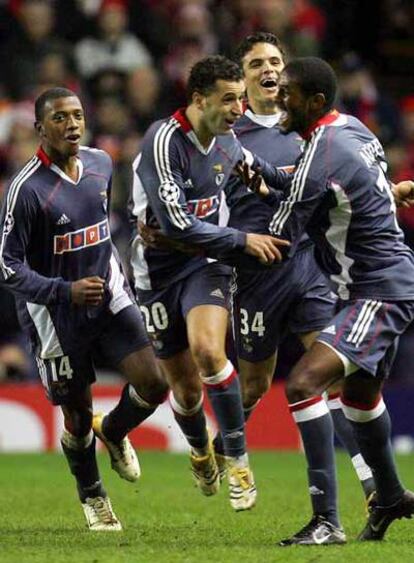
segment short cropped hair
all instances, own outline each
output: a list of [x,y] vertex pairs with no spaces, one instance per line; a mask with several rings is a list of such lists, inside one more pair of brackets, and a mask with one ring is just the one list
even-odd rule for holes
[[188,102],[191,102],[192,96],[194,92],[198,92],[206,96],[214,90],[217,80],[221,80],[238,82],[243,79],[242,71],[237,63],[221,55],[216,55],[207,57],[197,62],[191,69],[187,85],[186,92]]
[[242,40],[238,45],[235,50],[231,58],[241,66],[243,59],[248,52],[252,49],[255,44],[260,43],[267,43],[275,46],[279,50],[284,60],[286,56],[286,53],[278,37],[274,34],[269,32],[264,32],[260,31],[249,35]]
[[60,98],[71,97],[78,97],[76,93],[66,88],[60,87],[53,87],[41,93],[35,101],[35,118],[36,122],[42,121],[44,114],[44,110],[45,106],[48,101]]
[[334,71],[330,65],[322,59],[315,57],[305,57],[294,59],[287,64],[284,70],[285,73],[296,81],[304,94],[309,96],[320,93],[324,94],[326,100],[325,107],[328,110],[332,109],[335,101],[337,90],[337,79]]

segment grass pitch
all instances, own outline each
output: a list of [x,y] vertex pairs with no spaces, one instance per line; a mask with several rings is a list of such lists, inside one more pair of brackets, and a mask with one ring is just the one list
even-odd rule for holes
[[[282,548],[276,546],[277,541],[295,532],[307,522],[310,516],[310,507],[307,495],[304,460],[301,454],[269,453],[251,453],[251,459],[258,487],[258,505],[249,513],[234,513],[229,505],[226,485],[216,497],[204,498],[193,485],[185,455],[143,452],[140,456],[143,475],[137,484],[126,483],[110,470],[108,457],[101,453],[99,460],[103,478],[115,510],[125,529],[120,533],[91,533],[86,530],[82,511],[76,495],[74,481],[68,470],[63,456],[56,454],[20,455],[2,455],[0,466],[1,521],[0,528],[0,563],[24,562],[49,563],[71,562],[82,563],[131,562],[202,563],[207,562],[256,563],[279,562],[371,562],[381,560],[389,562],[414,563],[414,521],[398,521],[390,529],[386,541],[376,544],[359,544],[353,540],[364,524],[364,510],[363,495],[348,458],[343,454],[338,455],[338,466],[342,522],[348,535],[348,544],[344,546],[325,546]],[[398,458],[399,468],[407,487],[414,488],[414,460],[412,455]]]

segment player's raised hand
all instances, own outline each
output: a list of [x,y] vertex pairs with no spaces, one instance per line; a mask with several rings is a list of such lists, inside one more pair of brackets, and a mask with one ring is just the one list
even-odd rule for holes
[[262,177],[260,167],[255,171],[252,170],[246,161],[239,161],[236,165],[234,169],[235,172],[246,186],[249,189],[254,192],[261,197],[266,197],[269,193],[269,189]]
[[73,304],[80,305],[84,305],[97,306],[102,302],[104,291],[105,280],[97,276],[91,276],[72,282],[71,287],[71,299]]
[[392,184],[392,190],[394,197],[396,205],[400,207],[409,207],[414,206],[414,181],[406,180],[407,181],[402,181],[397,184]]
[[272,263],[281,261],[283,257],[279,247],[286,247],[291,246],[289,242],[285,240],[272,237],[274,236],[248,233],[246,237],[246,245],[244,251],[249,254],[255,257],[263,264],[271,265]]

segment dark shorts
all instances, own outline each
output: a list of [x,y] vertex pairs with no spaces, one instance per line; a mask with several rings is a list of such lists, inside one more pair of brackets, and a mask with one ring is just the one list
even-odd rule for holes
[[46,359],[37,356],[36,360],[40,376],[50,401],[54,404],[65,404],[84,391],[86,387],[95,381],[95,359],[99,359],[99,363],[116,367],[128,355],[150,344],[140,312],[137,306],[131,304],[115,315],[105,311],[89,323],[74,327],[72,335],[55,334],[61,345],[61,354]]
[[186,324],[186,317],[189,311],[199,305],[216,305],[229,309],[231,273],[229,267],[213,262],[193,272],[187,277],[172,284],[166,288],[158,290],[137,290],[139,302],[145,321],[148,334],[151,339],[156,356],[162,359],[168,358],[188,348],[188,342]]
[[398,344],[399,337],[407,328],[414,318],[414,301],[384,302],[377,300],[360,300],[338,302],[338,312],[320,334],[317,340],[325,343],[333,349],[343,355],[350,362],[375,377],[384,378],[388,376],[394,360]]
[[241,271],[237,273],[233,301],[234,330],[237,353],[240,358],[253,363],[265,360],[275,353],[283,336],[288,332],[298,334],[320,330],[325,327],[335,313],[336,296],[331,290],[325,277],[321,272],[315,261],[312,247],[298,252],[289,262],[266,272],[253,272]]

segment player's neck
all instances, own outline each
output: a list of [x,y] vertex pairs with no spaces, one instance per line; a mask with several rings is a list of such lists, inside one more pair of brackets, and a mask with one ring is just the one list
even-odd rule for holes
[[43,147],[43,149],[53,164],[54,164],[71,179],[77,183],[79,175],[78,156],[77,155],[71,156],[65,156],[52,150],[53,149]]
[[186,108],[186,114],[187,118],[190,123],[197,138],[200,143],[204,148],[208,149],[214,137],[210,130],[204,124],[199,111],[195,106],[191,105]]
[[254,99],[248,98],[248,105],[253,112],[258,115],[274,115],[281,112],[280,111],[276,103],[271,101],[259,101]]

